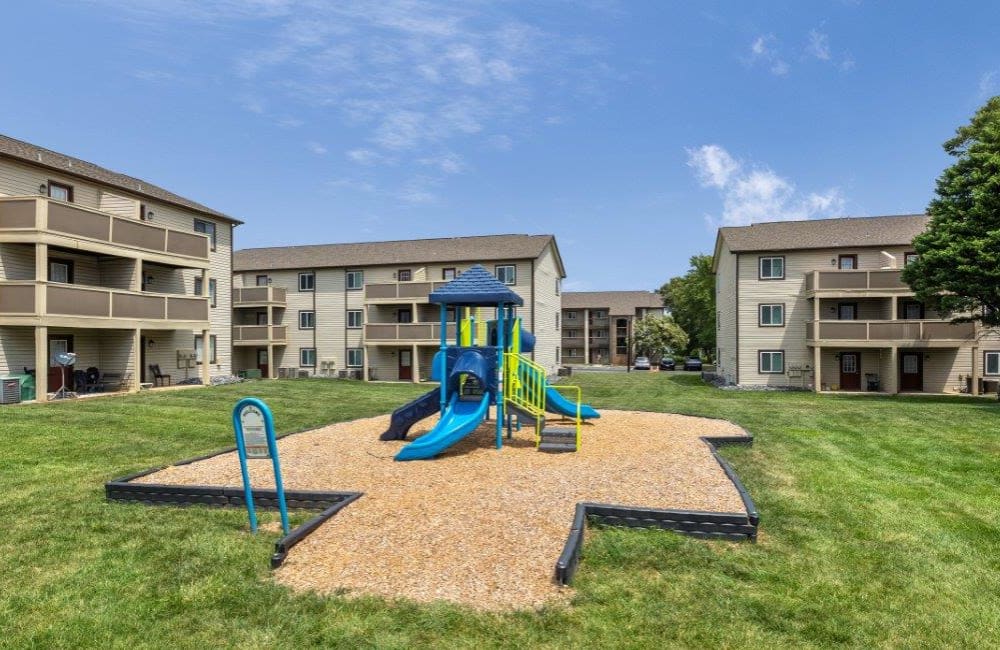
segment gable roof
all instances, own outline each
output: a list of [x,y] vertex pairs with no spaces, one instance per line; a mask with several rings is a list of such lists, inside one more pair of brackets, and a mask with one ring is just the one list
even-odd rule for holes
[[514,304],[520,306],[524,304],[523,299],[506,285],[501,282],[481,265],[476,264],[445,285],[432,292],[429,296],[429,302],[436,304],[451,304],[473,306],[491,306],[501,304]]
[[610,315],[635,315],[637,308],[663,308],[663,301],[660,295],[654,292],[646,291],[594,291],[592,292],[563,292],[562,299],[562,309],[608,309]]
[[887,216],[843,218],[797,221],[766,222],[740,227],[724,227],[719,229],[718,238],[725,241],[731,252],[741,252],[832,248],[898,246],[911,244],[914,237],[925,230],[930,218],[925,215],[893,215]]
[[185,208],[239,225],[243,222],[145,181],[101,167],[92,163],[47,149],[4,135],[0,134],[0,157],[5,157],[37,166],[45,167],[60,173],[70,175]]
[[354,243],[344,243],[244,249],[234,252],[233,271],[254,271],[411,264],[442,262],[467,262],[524,259],[534,259],[540,256],[550,244],[553,248],[561,276],[565,275],[553,235],[504,234],[496,235]]

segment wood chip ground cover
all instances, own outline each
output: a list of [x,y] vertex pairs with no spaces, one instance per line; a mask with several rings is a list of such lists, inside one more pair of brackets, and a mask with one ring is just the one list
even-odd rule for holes
[[[745,436],[743,429],[725,421],[666,414],[604,410],[601,419],[585,425],[579,453],[547,454],[535,450],[532,433],[525,428],[498,451],[494,448],[495,423],[489,422],[434,461],[393,462],[393,456],[406,442],[377,440],[389,422],[386,416],[341,423],[283,438],[278,443],[286,489],[356,491],[365,493],[295,547],[274,579],[295,589],[429,601],[446,600],[485,610],[534,608],[567,600],[570,590],[553,582],[553,569],[573,519],[575,503],[586,501],[644,507],[744,513],[741,498],[699,436]],[[174,466],[140,478],[136,482],[187,485],[241,486],[240,469],[234,452],[186,465]],[[274,487],[269,461],[251,461],[251,479],[254,487]],[[431,417],[412,428],[411,439],[428,431],[437,420]]]

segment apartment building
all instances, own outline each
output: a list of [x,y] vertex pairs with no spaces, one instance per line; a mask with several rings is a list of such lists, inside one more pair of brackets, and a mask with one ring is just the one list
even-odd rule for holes
[[1000,378],[1000,342],[994,334],[971,323],[954,324],[919,303],[901,277],[901,269],[915,257],[911,240],[926,228],[929,218],[922,215],[762,223],[744,227],[723,227],[718,232],[713,265],[716,275],[718,346],[718,373],[732,384],[807,387],[819,391],[943,392],[981,392],[984,378]]
[[[535,360],[554,375],[560,362],[560,286],[565,272],[554,235],[490,235],[486,236],[248,249],[235,252],[233,302],[234,364],[238,370],[258,369],[264,377],[314,375],[415,382],[428,379],[440,338],[439,306],[428,303],[428,295],[476,263],[482,264],[526,301],[518,313],[526,327],[536,335]],[[494,318],[492,310],[483,310],[481,318]],[[454,340],[454,326],[448,326],[448,337]],[[457,315],[449,311],[447,318],[453,322]]]
[[44,400],[62,385],[64,371],[52,358],[59,352],[76,352],[76,364],[65,372],[73,388],[75,370],[97,368],[115,388],[137,389],[142,381],[152,381],[148,365],[155,364],[175,383],[183,379],[230,373],[231,259],[233,228],[242,222],[147,182],[69,156],[0,135],[0,376],[34,374],[38,400]]
[[629,348],[635,321],[649,314],[662,315],[666,313],[661,296],[657,293],[646,291],[603,291],[599,292],[564,292],[562,303],[562,357],[565,364],[626,366],[629,362]]

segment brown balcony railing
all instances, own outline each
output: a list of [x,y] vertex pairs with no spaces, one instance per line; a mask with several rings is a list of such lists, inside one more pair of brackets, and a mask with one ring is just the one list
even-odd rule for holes
[[[16,282],[0,282],[0,316],[13,315],[86,317],[93,318],[156,321],[185,321],[208,322],[209,307],[208,298],[129,291],[81,285],[20,281]],[[44,293],[46,308],[43,314],[38,312],[39,293]]]
[[286,302],[287,292],[285,288],[281,288],[269,286],[261,286],[257,287],[233,288],[233,307],[247,307],[271,304],[283,306]]
[[365,284],[365,301],[383,301],[426,302],[429,294],[438,288],[447,284],[446,282],[415,281],[411,282]]
[[287,326],[281,325],[250,325],[246,326],[233,326],[233,343],[237,345],[260,344],[280,344],[286,342],[287,334]]
[[72,204],[40,197],[0,198],[0,235],[25,232],[46,233],[73,238],[82,242],[90,241],[147,252],[184,258],[203,263],[208,262],[210,241],[206,235],[176,230],[125,217],[117,216]]
[[[436,342],[440,340],[441,328],[440,323],[371,323],[365,325],[365,341],[397,341],[401,342],[430,341]],[[455,324],[448,324],[446,335],[449,341],[453,341],[456,334]]]
[[811,340],[892,341],[963,341],[972,340],[976,333],[975,323],[952,323],[945,321],[914,320],[836,321],[810,321],[806,323],[806,339]]
[[584,337],[562,337],[562,343],[563,347],[583,347],[584,343]]
[[909,287],[901,278],[901,269],[877,269],[875,270],[851,270],[811,271],[807,273],[807,290],[816,291],[842,291],[861,290],[884,291],[909,291]]

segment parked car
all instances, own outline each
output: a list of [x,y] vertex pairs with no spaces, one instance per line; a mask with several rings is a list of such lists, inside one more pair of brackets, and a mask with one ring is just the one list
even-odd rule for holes
[[702,371],[702,361],[698,356],[687,357],[682,368],[687,371]]
[[644,356],[640,356],[635,359],[633,368],[636,370],[650,370],[651,368],[650,360]]
[[666,356],[660,359],[659,366],[660,371],[672,371],[676,369],[676,365],[675,361],[672,357]]

